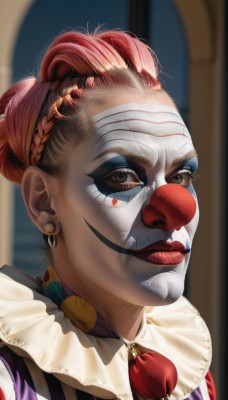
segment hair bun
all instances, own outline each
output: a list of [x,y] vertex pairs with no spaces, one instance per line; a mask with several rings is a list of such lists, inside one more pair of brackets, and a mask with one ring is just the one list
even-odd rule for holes
[[40,84],[35,78],[31,77],[20,81],[11,87],[0,99],[0,110],[1,114],[0,125],[0,171],[7,179],[20,184],[24,170],[29,164],[29,158],[30,144],[34,129],[40,110],[50,86],[50,84]]

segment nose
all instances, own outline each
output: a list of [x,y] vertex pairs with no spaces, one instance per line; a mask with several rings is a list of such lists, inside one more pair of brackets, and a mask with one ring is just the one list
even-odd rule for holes
[[152,228],[156,228],[165,230],[169,231],[172,230],[176,230],[188,224],[193,218],[196,212],[196,202],[192,194],[188,190],[183,187],[179,185],[170,183],[160,186],[153,194],[150,199],[149,204],[147,204],[143,210],[142,215],[142,219],[145,225]]

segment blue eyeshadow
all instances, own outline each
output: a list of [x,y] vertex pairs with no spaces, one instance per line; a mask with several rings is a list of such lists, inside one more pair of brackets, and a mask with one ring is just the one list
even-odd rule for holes
[[186,169],[192,172],[193,173],[197,170],[198,166],[198,160],[195,156],[195,158],[193,158],[187,161],[186,162],[185,164],[181,166],[181,169]]
[[[195,157],[186,162],[185,164],[181,166],[181,169],[185,169],[190,171],[191,173],[195,173],[198,167],[198,159]],[[188,191],[195,197],[196,197],[196,192],[195,192],[193,184],[190,184],[187,188]]]
[[116,169],[126,168],[131,169],[136,172],[140,179],[144,182],[145,182],[146,178],[146,174],[145,169],[134,162],[122,156],[115,156],[98,167],[93,173],[92,173],[88,175],[94,179],[101,179],[108,173],[115,170]]
[[[122,156],[116,156],[105,162],[100,166],[92,173],[88,175],[94,180],[94,181],[99,191],[106,196],[117,199],[123,201],[127,203],[131,200],[141,191],[142,187],[146,184],[147,179],[146,178],[146,174],[144,168],[138,165],[132,161]],[[132,189],[120,191],[114,191],[114,189],[105,184],[104,181],[105,176],[110,172],[121,169],[126,168],[135,171],[139,178],[144,184],[144,185],[139,185],[132,188]]]

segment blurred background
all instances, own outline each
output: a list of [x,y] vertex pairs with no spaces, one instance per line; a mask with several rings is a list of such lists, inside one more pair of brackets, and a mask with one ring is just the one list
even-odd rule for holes
[[[226,185],[227,154],[228,150],[227,131],[227,51],[226,0],[220,0],[76,0],[0,0],[0,95],[13,82],[28,75],[36,74],[44,51],[55,36],[67,30],[80,28],[91,32],[99,26],[104,30],[118,28],[134,33],[154,49],[162,68],[160,78],[166,90],[174,100],[192,135],[194,143],[199,155],[200,165],[196,187],[200,208],[200,224],[195,239],[186,284],[185,294],[198,309],[206,321],[212,334],[214,352],[212,368],[218,391],[218,400],[226,398],[226,378],[228,370],[228,348],[226,339],[228,335],[226,304],[228,304],[228,291],[226,287],[228,280],[227,265],[228,247],[226,243],[228,218],[226,207],[228,192]],[[41,236],[30,222],[23,204],[19,186],[10,184],[0,177],[0,264],[10,263],[33,275],[42,275],[48,264]]]

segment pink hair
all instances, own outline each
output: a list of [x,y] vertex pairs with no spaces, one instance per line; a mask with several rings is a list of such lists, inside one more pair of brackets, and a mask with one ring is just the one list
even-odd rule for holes
[[0,113],[2,116],[0,120],[0,170],[3,175],[12,181],[20,183],[25,168],[30,165],[29,160],[29,147],[38,115],[50,86],[50,83],[41,84],[34,78],[28,78],[19,82],[13,86],[4,94],[0,100]]
[[71,112],[77,110],[78,100],[86,94],[87,88],[106,87],[113,85],[121,85],[134,86],[133,80],[142,86],[156,90],[160,90],[160,85],[157,79],[158,69],[156,58],[151,49],[136,38],[120,31],[109,31],[92,35],[72,31],[59,36],[51,45],[47,51],[40,68],[40,81],[33,77],[22,80],[11,87],[0,99],[0,171],[5,177],[14,182],[20,183],[25,169],[30,165],[39,163],[46,150],[54,148],[51,143],[52,134],[56,120],[67,120]]

